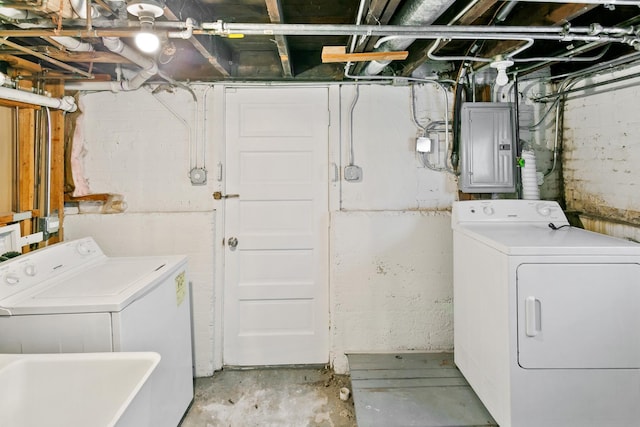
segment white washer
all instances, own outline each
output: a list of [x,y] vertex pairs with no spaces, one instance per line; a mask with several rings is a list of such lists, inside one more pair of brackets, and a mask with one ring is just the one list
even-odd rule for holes
[[567,226],[568,221],[556,202],[515,200],[455,201],[452,213],[454,244],[454,302],[455,362],[500,427],[583,427],[590,426],[627,427],[640,425],[640,248],[639,244]]
[[60,353],[128,351],[155,351],[161,355],[161,361],[149,380],[151,391],[151,414],[149,422],[136,427],[177,427],[193,397],[193,384],[190,297],[186,273],[186,256],[148,257],[106,257],[92,237],[79,240],[61,243],[0,263],[0,353]]

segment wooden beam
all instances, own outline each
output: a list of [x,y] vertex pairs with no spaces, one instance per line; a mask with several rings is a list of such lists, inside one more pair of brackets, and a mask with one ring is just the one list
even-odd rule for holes
[[45,54],[57,60],[68,62],[85,63],[99,63],[122,64],[130,64],[129,60],[122,56],[112,52],[93,51],[89,52],[75,52],[53,48],[47,46],[44,50]]
[[[64,137],[65,119],[63,111],[55,109],[50,109],[51,125],[51,175],[49,192],[50,196],[50,213],[57,212],[60,224],[58,233],[48,239],[47,244],[57,243],[63,240],[64,206],[64,196],[65,156]],[[45,89],[51,93],[52,97],[61,98],[64,94],[64,86],[63,82],[59,81],[45,85]]]
[[0,61],[6,62],[13,68],[28,71],[32,73],[42,73],[42,67],[38,64],[31,62],[19,57],[12,55],[4,54],[0,54]]
[[[209,36],[193,36],[188,40],[194,47],[208,62],[211,66],[225,78],[231,77],[231,54],[229,50],[219,37]],[[198,10],[189,3],[181,3],[175,1],[168,1],[164,10],[164,16],[170,20],[182,20],[177,16],[187,16],[202,17],[202,12]],[[175,13],[173,9],[180,12]]]
[[[293,72],[290,57],[290,53],[286,37],[282,35],[275,35],[274,37],[282,67],[284,78],[293,78]],[[282,9],[280,0],[265,0],[267,9],[271,22],[271,23],[278,24],[283,23],[282,16]]]
[[88,195],[80,196],[75,197],[69,194],[65,194],[64,200],[68,202],[92,201],[98,201],[106,203],[111,195],[110,193],[96,193]]
[[[594,4],[550,4],[539,7],[536,11],[536,14],[527,13],[527,10],[519,10],[514,13],[509,21],[511,25],[523,25],[528,22],[532,25],[559,25],[577,17],[598,6]],[[480,53],[484,56],[489,57],[513,51],[523,45],[525,42],[515,41],[496,41],[498,42],[487,43],[487,48]]]
[[15,101],[3,99],[0,99],[0,106],[9,107],[29,108],[34,109],[40,109],[41,107],[37,105],[31,104]]
[[406,59],[408,55],[408,51],[380,52],[346,53],[346,46],[324,46],[322,52],[322,63],[341,62],[352,62],[367,61],[400,60]]
[[[18,181],[18,195],[19,199],[18,210],[22,212],[27,211],[32,211],[35,206],[35,181],[36,177],[35,162],[35,133],[34,129],[35,117],[35,111],[31,108],[20,108],[18,112],[18,142],[19,170],[17,171]],[[33,220],[21,221],[21,236],[32,234],[33,230]],[[19,81],[20,88],[31,88],[33,83],[29,81]],[[28,251],[29,247],[24,247],[23,251]]]

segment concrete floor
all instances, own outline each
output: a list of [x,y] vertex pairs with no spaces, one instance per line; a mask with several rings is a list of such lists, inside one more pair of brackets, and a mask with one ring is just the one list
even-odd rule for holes
[[341,387],[347,387],[351,390],[349,376],[335,375],[331,370],[320,368],[308,368],[271,368],[244,370],[225,369],[215,373],[212,377],[196,379],[194,402],[183,420],[181,427],[357,427],[352,396],[346,401],[341,401],[339,395]]

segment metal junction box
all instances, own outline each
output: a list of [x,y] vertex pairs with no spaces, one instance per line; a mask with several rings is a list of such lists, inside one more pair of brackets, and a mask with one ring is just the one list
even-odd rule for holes
[[509,103],[468,102],[463,104],[461,110],[461,128],[460,149],[461,171],[459,185],[461,191],[467,193],[510,193],[515,192],[515,164],[516,148],[514,139],[513,110],[513,105]]

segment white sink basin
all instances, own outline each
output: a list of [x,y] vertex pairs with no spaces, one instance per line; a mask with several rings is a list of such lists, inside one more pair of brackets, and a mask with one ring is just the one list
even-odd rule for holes
[[126,410],[128,418],[144,419],[144,417],[132,416],[127,409],[133,402],[143,398],[144,393],[136,397],[160,360],[158,353],[148,353],[91,353],[22,355],[18,354],[0,354],[0,426],[23,427],[103,427],[121,426],[119,422]]

